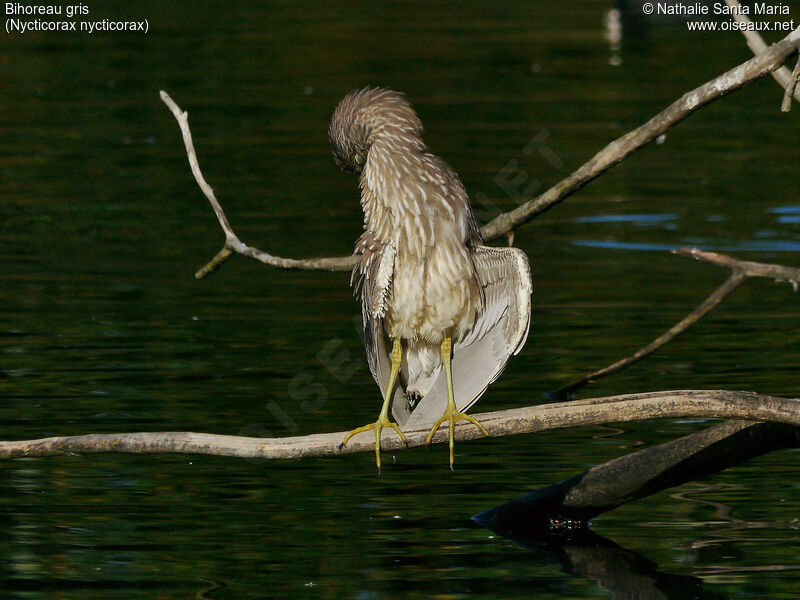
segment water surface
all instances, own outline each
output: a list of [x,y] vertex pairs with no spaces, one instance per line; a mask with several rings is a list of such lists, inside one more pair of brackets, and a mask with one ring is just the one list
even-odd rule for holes
[[[618,66],[603,32],[609,4],[585,1],[495,7],[483,2],[330,3],[322,5],[176,2],[90,7],[95,15],[149,18],[149,34],[4,36],[0,49],[0,438],[20,439],[91,432],[184,430],[234,434],[293,435],[344,430],[374,419],[380,403],[352,320],[359,314],[344,273],[282,272],[245,259],[233,260],[209,280],[195,281],[192,273],[221,247],[222,233],[189,172],[176,123],[157,96],[165,88],[189,114],[201,163],[242,240],[286,257],[349,254],[362,225],[355,180],[337,171],[327,145],[327,120],[339,97],[354,87],[377,83],[406,91],[426,126],[426,141],[459,172],[473,199],[483,222],[526,197],[509,192],[509,175],[527,173],[518,190],[534,194],[559,180],[608,142],[643,122],[683,93],[749,57],[737,34],[688,34],[680,24],[626,23]],[[495,537],[469,520],[481,510],[632,450],[697,430],[706,422],[662,421],[459,444],[456,472],[449,472],[444,447],[398,453],[377,478],[372,455],[278,463],[184,456],[76,456],[0,462],[0,586],[12,598],[466,598],[609,598],[609,592],[585,573],[565,572],[551,553]],[[640,347],[685,315],[729,274],[670,254],[669,249],[690,245],[760,261],[799,265],[797,117],[778,112],[781,91],[766,79],[714,104],[519,232],[515,242],[530,255],[535,279],[535,314],[529,343],[477,406],[482,411],[543,402],[545,393]],[[693,577],[707,598],[791,598],[798,586],[796,454],[783,451],[695,484],[657,495],[595,519],[592,529],[666,576]],[[726,388],[798,396],[798,304],[785,283],[749,281],[705,320],[650,358],[579,393],[583,397],[661,389]],[[550,153],[522,151],[538,135]]]

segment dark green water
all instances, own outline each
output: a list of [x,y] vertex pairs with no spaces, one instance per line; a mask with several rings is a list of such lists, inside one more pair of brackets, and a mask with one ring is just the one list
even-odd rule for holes
[[[327,146],[327,120],[339,97],[354,87],[377,83],[406,91],[427,127],[426,141],[458,171],[473,197],[482,192],[504,210],[517,204],[498,184],[510,160],[541,190],[561,179],[609,141],[644,121],[686,91],[749,57],[739,34],[688,33],[682,25],[626,24],[621,65],[612,66],[603,28],[609,5],[601,2],[527,3],[499,8],[483,2],[275,4],[178,1],[88,4],[92,17],[149,19],[149,34],[28,33],[0,39],[0,439],[21,439],[92,432],[181,430],[283,435],[345,430],[373,419],[380,405],[352,320],[359,313],[345,274],[280,272],[241,257],[204,282],[192,273],[219,249],[223,236],[189,172],[176,123],[157,96],[164,88],[189,112],[201,164],[242,240],[285,257],[348,254],[362,224],[355,180],[337,171]],[[563,572],[550,555],[501,539],[471,523],[470,516],[509,498],[558,481],[601,461],[702,428],[703,422],[671,421],[548,433],[457,445],[457,471],[448,472],[444,447],[403,452],[376,477],[372,455],[268,464],[227,458],[96,455],[0,462],[0,588],[11,598],[581,598],[610,596],[593,578]],[[672,256],[665,249],[694,244],[754,260],[799,266],[798,111],[779,113],[781,90],[767,78],[711,106],[517,234],[534,267],[536,312],[528,345],[481,401],[478,411],[543,402],[545,393],[641,346],[688,312],[728,275],[719,269]],[[800,584],[796,452],[785,451],[596,518],[592,529],[651,562],[674,590],[669,574],[701,578],[704,598],[794,598]],[[750,281],[698,326],[644,362],[581,392],[581,396],[680,388],[745,389],[786,396],[799,394],[797,297],[785,283]],[[539,134],[554,155],[522,151]],[[325,354],[343,357],[343,367],[330,369]],[[475,207],[484,222],[493,211]]]

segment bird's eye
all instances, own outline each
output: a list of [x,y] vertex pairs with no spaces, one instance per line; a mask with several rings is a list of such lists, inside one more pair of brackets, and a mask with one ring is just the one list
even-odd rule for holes
[[356,153],[354,156],[354,160],[356,164],[360,166],[364,165],[365,161],[365,156],[360,153]]

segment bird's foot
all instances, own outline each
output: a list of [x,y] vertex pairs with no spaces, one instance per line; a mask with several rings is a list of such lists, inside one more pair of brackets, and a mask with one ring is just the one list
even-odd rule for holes
[[379,474],[381,469],[380,445],[381,433],[382,429],[388,427],[395,430],[403,442],[407,444],[406,439],[404,435],[397,424],[389,420],[388,416],[381,414],[377,421],[355,429],[349,432],[340,445],[340,450],[355,434],[373,430],[375,431],[375,444],[376,462]]
[[485,427],[478,422],[475,418],[465,413],[456,410],[455,406],[449,405],[442,416],[434,424],[427,438],[426,443],[430,444],[434,435],[445,421],[448,421],[449,427],[449,457],[451,470],[453,470],[454,458],[454,426],[458,421],[465,420],[476,426],[485,436],[489,435]]

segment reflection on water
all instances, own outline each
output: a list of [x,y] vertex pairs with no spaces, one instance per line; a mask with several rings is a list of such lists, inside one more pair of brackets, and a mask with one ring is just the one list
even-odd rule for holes
[[721,244],[707,244],[694,239],[685,243],[673,245],[658,244],[635,242],[626,242],[606,240],[574,240],[573,244],[579,246],[614,249],[642,251],[659,251],[664,252],[678,249],[687,246],[706,251],[729,252],[800,252],[800,241],[780,240],[757,240],[744,241],[729,245]]
[[554,561],[565,573],[595,581],[600,588],[610,593],[613,598],[645,600],[723,600],[727,597],[709,590],[701,578],[662,572],[657,565],[638,553],[623,548],[606,538],[587,530],[582,530],[574,534],[566,535],[554,535],[548,538],[516,538],[515,541],[530,550],[532,559],[537,561],[548,560]]
[[776,220],[777,223],[784,224],[789,224],[800,223],[800,206],[783,206],[770,209],[769,212],[780,215]]
[[[298,5],[144,0],[134,9],[152,23],[148,35],[73,37],[36,33],[4,38],[0,53],[0,437],[20,439],[73,433],[146,430],[263,431],[280,436],[346,430],[373,417],[379,401],[351,320],[359,313],[344,273],[279,273],[242,258],[201,283],[191,276],[223,243],[219,228],[189,173],[177,127],[157,95],[164,88],[189,112],[200,162],[243,241],[285,256],[343,255],[351,250],[362,220],[354,182],[336,170],[326,140],[329,113],[347,90],[375,83],[404,90],[420,113],[430,147],[456,168],[473,197],[482,191],[500,211],[517,205],[503,176],[524,174],[543,189],[685,92],[748,56],[737,35],[700,38],[677,25],[607,40],[607,4],[586,1],[495,5],[483,2]],[[461,444],[455,473],[448,472],[443,448],[400,452],[378,478],[368,456],[272,464],[198,457],[144,456],[78,456],[0,463],[0,586],[13,598],[457,597],[578,598],[602,595],[600,579],[568,571],[472,524],[469,515],[624,453],[633,440],[655,444],[704,426],[695,422],[621,425],[619,437],[597,436],[593,429]],[[719,101],[518,233],[515,242],[530,255],[535,277],[535,315],[529,344],[477,407],[485,411],[540,401],[547,391],[637,348],[680,318],[723,275],[713,268],[652,251],[691,245],[740,253],[742,258],[796,264],[797,119],[779,113],[777,87],[766,81]],[[797,396],[797,297],[769,281],[751,281],[695,329],[633,368],[595,384],[591,395],[673,388],[753,389],[778,395]],[[757,526],[736,530],[730,543],[702,545],[725,529],[711,507],[662,494],[596,518],[594,530],[659,564],[658,572],[705,579],[704,589],[731,598],[794,596],[797,572],[771,568],[796,561],[796,530]],[[764,524],[793,521],[800,507],[793,481],[795,455],[783,451],[716,477],[705,499],[734,506],[741,520]],[[551,160],[523,149],[544,130]],[[324,358],[332,352],[354,368],[346,378]],[[100,19],[122,8],[90,6]]]
[[[750,234],[754,239],[736,239],[735,241],[716,239],[710,235],[703,238],[678,236],[672,244],[665,244],[646,242],[646,235],[641,233],[640,228],[655,228],[671,231],[680,231],[686,228],[681,226],[679,214],[673,213],[655,213],[653,214],[606,214],[576,217],[571,221],[581,224],[618,224],[616,228],[604,230],[605,235],[616,237],[632,237],[637,241],[627,241],[616,239],[575,239],[572,243],[579,246],[638,251],[669,251],[684,246],[696,247],[702,250],[724,252],[797,252],[800,248],[800,233],[795,233],[792,239],[765,239],[793,233],[790,227],[786,232],[775,228],[752,230]],[[780,215],[774,218],[774,224],[781,225],[800,223],[800,206],[781,206],[766,209],[766,213]],[[726,221],[727,217],[720,215],[706,215],[705,220],[710,223]],[[633,231],[624,229],[624,224],[638,228]]]
[[579,223],[631,223],[640,226],[645,226],[653,224],[661,224],[675,220],[679,217],[675,214],[612,214],[610,215],[595,215],[575,218],[572,222]]
[[[624,551],[613,543],[592,533],[588,528],[589,520],[645,497],[686,484],[681,491],[672,493],[671,498],[713,508],[717,527],[721,523],[729,525],[718,536],[680,544],[691,552],[732,541],[732,536],[744,529],[798,530],[797,521],[765,523],[749,521],[736,517],[732,506],[718,501],[708,501],[698,497],[698,492],[720,493],[741,489],[741,485],[719,484],[692,484],[692,480],[707,477],[772,452],[798,448],[797,428],[780,424],[723,421],[705,429],[665,443],[635,451],[548,486],[490,508],[474,516],[475,522],[500,535],[529,547],[545,551],[559,562],[565,571],[593,579],[617,598],[673,598],[720,597],[704,588],[700,579],[659,572],[655,565],[633,552]],[[793,564],[772,564],[744,570],[798,572],[798,567]],[[728,565],[714,565],[702,574],[739,572]],[[769,542],[774,536],[759,538],[750,535],[751,540]]]

